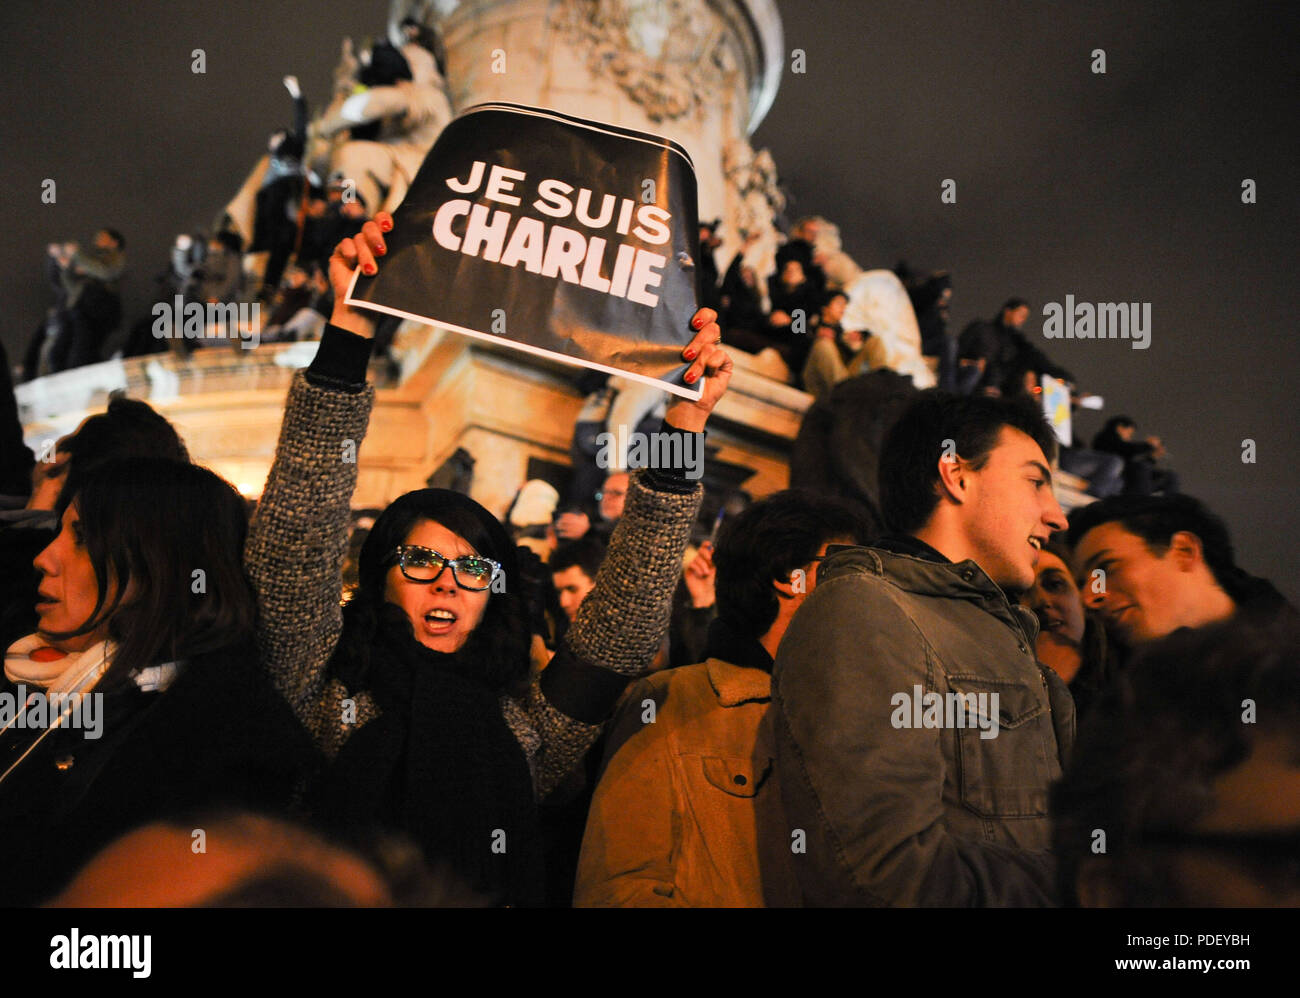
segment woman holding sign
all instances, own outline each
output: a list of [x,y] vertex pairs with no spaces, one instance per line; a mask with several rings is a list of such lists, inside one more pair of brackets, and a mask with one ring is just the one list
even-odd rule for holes
[[[259,638],[264,664],[331,762],[309,795],[321,820],[344,830],[381,826],[412,834],[431,861],[445,865],[490,898],[514,904],[540,903],[543,873],[535,807],[582,758],[628,682],[646,671],[665,632],[688,533],[703,489],[680,469],[650,469],[634,477],[621,521],[593,589],[560,649],[540,678],[530,679],[528,622],[516,569],[515,548],[500,523],[479,504],[458,493],[428,488],[401,496],[378,518],[361,552],[358,590],[342,609],[340,572],[358,466],[352,458],[366,430],[374,390],[364,382],[373,331],[366,314],[343,305],[354,268],[375,274],[393,219],[381,212],[356,236],[340,243],[329,263],[336,307],[315,359],[291,386],[277,454],[247,542],[246,563],[261,602]],[[710,310],[699,310],[691,322],[696,335],[682,353],[688,384],[704,379],[699,400],[677,400],[666,413],[664,433],[700,434],[733,369]]]

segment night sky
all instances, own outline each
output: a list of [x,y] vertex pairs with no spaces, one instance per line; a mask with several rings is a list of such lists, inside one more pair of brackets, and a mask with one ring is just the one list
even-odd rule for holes
[[[1104,412],[1084,414],[1080,430],[1089,438],[1107,416],[1126,413],[1164,440],[1185,487],[1227,518],[1244,568],[1271,578],[1292,600],[1300,601],[1296,391],[1300,360],[1295,349],[1297,182],[1295,35],[1284,4],[843,2],[781,2],[787,48],[805,51],[805,74],[785,73],[775,105],[752,141],[771,150],[793,202],[789,215],[821,214],[840,224],[846,249],[863,267],[890,267],[899,259],[954,274],[953,326],[958,329],[1015,293],[1032,302],[1030,328],[1038,337],[1045,302],[1148,302],[1152,310],[1151,348],[1135,351],[1129,341],[1038,340],[1051,356],[1107,402]],[[96,3],[7,1],[0,51],[6,107],[0,119],[0,172],[7,195],[7,237],[0,241],[1,335],[14,360],[48,305],[40,270],[46,243],[73,238],[86,242],[100,225],[119,227],[129,242],[128,320],[141,315],[175,233],[209,225],[292,108],[279,78],[295,71],[315,108],[326,98],[342,35],[382,34],[387,4],[333,0]],[[57,204],[41,204],[41,182],[57,182]],[[206,50],[207,74],[190,72],[194,48]],[[957,203],[941,204],[940,184],[955,179]],[[1257,184],[1257,204],[1242,204],[1242,180]],[[1106,74],[1091,72],[1093,49],[1105,50]],[[1256,463],[1242,463],[1245,439],[1255,441]]]

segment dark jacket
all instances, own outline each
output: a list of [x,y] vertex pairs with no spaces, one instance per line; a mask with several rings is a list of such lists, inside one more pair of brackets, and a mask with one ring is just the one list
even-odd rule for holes
[[[189,662],[164,692],[144,692],[128,680],[103,691],[101,737],[86,739],[84,730],[61,728],[51,733],[0,785],[0,905],[37,905],[59,891],[96,852],[124,833],[143,824],[203,807],[229,805],[274,813],[286,811],[296,788],[317,761],[308,735],[257,667],[255,650],[247,646]],[[32,731],[12,730],[0,737],[3,773],[31,742]],[[14,694],[14,685],[3,679],[5,693]]]
[[[806,852],[795,865],[807,903],[822,905],[1040,906],[1055,903],[1048,811],[1048,788],[1059,776],[1074,735],[1074,706],[1062,681],[1035,661],[1036,617],[1012,603],[972,560],[954,564],[912,542],[913,555],[862,546],[837,550],[822,563],[817,586],[797,613],[778,651],[773,684],[778,774],[791,827],[806,831]],[[985,695],[969,725],[904,725],[897,697],[920,702],[930,693]]]
[[976,390],[988,387],[998,388],[1004,396],[1014,396],[1023,392],[1024,374],[1029,371],[1048,375],[1063,381],[1072,382],[1076,380],[1068,370],[1055,364],[1019,330],[1005,325],[999,320],[985,322],[979,321],[969,324],[959,337],[958,354],[960,359],[985,360],[985,369],[975,386]]

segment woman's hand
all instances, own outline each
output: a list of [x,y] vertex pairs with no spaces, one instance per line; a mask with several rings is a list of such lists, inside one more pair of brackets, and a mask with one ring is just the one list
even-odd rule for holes
[[373,276],[377,271],[376,257],[384,255],[388,250],[382,234],[392,230],[393,224],[391,214],[381,211],[371,220],[366,221],[357,235],[342,240],[336,247],[329,261],[328,275],[335,299],[330,323],[364,338],[373,338],[375,326],[366,312],[349,307],[344,304],[354,271],[359,267],[366,276]]
[[703,377],[701,397],[694,401],[675,396],[665,415],[665,422],[671,427],[692,432],[702,431],[712,410],[725,392],[733,370],[733,361],[721,347],[721,331],[716,321],[717,314],[713,309],[701,308],[694,315],[690,325],[698,332],[682,352],[682,359],[693,362],[683,378],[688,385],[693,385]]

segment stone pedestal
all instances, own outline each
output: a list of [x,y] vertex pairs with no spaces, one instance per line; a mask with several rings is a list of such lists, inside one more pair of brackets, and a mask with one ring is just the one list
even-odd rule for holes
[[[396,383],[379,388],[367,436],[358,452],[359,480],[353,507],[383,507],[404,492],[417,488],[461,446],[476,458],[472,496],[496,515],[502,515],[525,478],[530,457],[567,466],[572,430],[583,399],[572,386],[573,368],[544,361],[482,341],[426,327],[410,326],[398,337],[404,372]],[[261,493],[273,456],[292,372],[310,362],[316,344],[264,345],[253,350],[206,349],[185,360],[170,354],[87,366],[19,386],[16,393],[28,444],[38,451],[76,427],[86,416],[103,411],[110,391],[120,389],[151,404],[175,424],[196,461],[212,468],[251,498]],[[719,460],[755,469],[744,487],[761,496],[787,486],[789,448],[811,397],[753,372],[743,354],[729,391],[711,421],[709,440]]]

